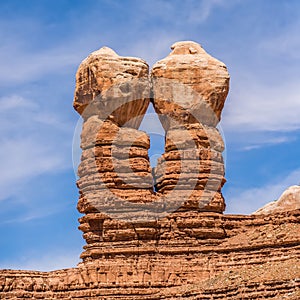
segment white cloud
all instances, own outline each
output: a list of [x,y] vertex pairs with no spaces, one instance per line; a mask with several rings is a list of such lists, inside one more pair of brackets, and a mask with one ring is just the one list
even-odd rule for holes
[[[295,137],[282,136],[272,137],[274,138],[262,137],[257,135],[254,137],[255,141],[251,142],[251,138],[246,141],[247,145],[245,146],[243,146],[238,150],[243,151],[248,151],[261,148],[263,147],[270,146],[279,145],[279,144],[291,142],[295,140]],[[242,142],[241,145],[243,144]]]
[[298,51],[300,47],[300,40],[299,36],[300,24],[298,20],[291,19],[279,29],[271,28],[274,34],[271,38],[267,38],[260,33],[256,37],[257,44],[249,48],[250,54],[248,54],[252,62],[239,62],[239,65],[230,65],[233,72],[231,82],[231,89],[229,97],[225,106],[222,123],[225,129],[230,132],[286,132],[300,130],[300,92],[299,65],[300,52]]
[[142,1],[136,1],[139,3],[135,5],[141,12],[140,16],[138,16],[138,20],[144,21],[147,17],[159,19],[164,22],[171,22],[175,25],[182,24],[190,24],[195,25],[200,24],[204,22],[208,19],[215,8],[220,7],[224,7],[234,5],[241,0],[233,0],[229,1],[225,0],[189,0],[183,1],[175,0],[171,1],[155,0],[157,1],[149,0]]
[[300,178],[300,168],[292,172],[284,178],[277,178],[277,180],[269,183],[263,186],[252,188],[246,190],[236,189],[229,189],[226,194],[226,200],[227,206],[226,213],[243,214],[248,214],[252,213],[266,204],[272,201],[277,200],[284,191],[290,186],[299,184]]
[[8,97],[7,96],[5,97],[0,98],[0,102],[1,112],[2,113],[6,111],[11,110],[22,108],[37,108],[37,105],[33,102],[18,95],[12,95]]
[[[33,203],[29,203],[28,199],[26,204],[30,204],[29,211],[25,211],[22,206],[22,213],[21,215],[16,217],[14,215],[9,218],[5,220],[0,221],[0,224],[9,224],[24,223],[39,219],[42,219],[60,212],[64,209],[62,205],[58,207],[50,207],[48,206],[45,210],[39,203],[39,207],[33,208],[32,209]],[[21,203],[23,201],[17,201]]]
[[190,22],[195,23],[202,23],[208,19],[214,8],[225,5],[227,1],[227,5],[229,1],[219,0],[203,0],[201,1],[192,1],[193,5],[194,6],[191,6],[190,12],[187,20]]
[[25,138],[21,139],[10,139],[2,142],[0,150],[0,163],[1,167],[0,184],[0,201],[16,193],[23,184],[27,184],[33,178],[46,172],[52,172],[61,170],[66,168],[64,157],[64,155],[60,155],[60,153],[53,148],[53,143],[48,145],[39,143],[39,141],[31,138]]
[[78,248],[78,252],[71,249],[67,249],[62,253],[58,251],[53,251],[49,253],[44,253],[41,255],[32,254],[34,255],[25,254],[20,258],[16,260],[10,261],[6,261],[1,263],[1,269],[29,270],[48,271],[57,270],[76,267],[76,266],[80,261],[79,257],[80,253]]
[[33,117],[33,122],[35,122],[52,127],[52,129],[58,129],[61,131],[67,131],[69,134],[71,129],[70,126],[72,125],[65,122],[64,122],[56,115],[50,112],[40,112]]
[[[1,66],[0,75],[0,79],[1,85],[22,83],[30,81],[34,79],[38,79],[46,74],[53,72],[57,72],[60,70],[66,70],[68,67],[76,65],[80,62],[81,58],[80,53],[72,53],[68,43],[65,47],[57,47],[47,50],[33,51],[22,51],[22,49],[4,49],[4,51],[0,49],[0,62]],[[73,45],[75,49],[77,45]]]
[[259,42],[258,48],[262,50],[267,52],[272,57],[278,56],[282,59],[291,59],[296,60],[300,59],[300,54],[299,50],[300,46],[300,40],[299,36],[300,28],[300,23],[298,19],[297,22],[291,24],[287,27],[282,27],[284,28],[281,33],[269,39],[263,40],[260,44]]
[[66,141],[71,129],[70,123],[60,121],[59,117],[43,111],[36,102],[27,99],[18,95],[13,95],[0,98],[0,106],[4,108],[0,110],[0,139],[1,143],[0,152],[0,163],[1,167],[0,180],[0,200],[4,199],[17,194],[22,190],[22,186],[26,185],[31,180],[37,176],[46,173],[58,172],[69,167],[68,162],[68,156],[70,155],[71,139],[69,147]]
[[282,84],[269,86],[264,86],[259,83],[253,78],[249,78],[248,82],[240,83],[239,87],[234,87],[228,102],[225,106],[222,124],[224,129],[230,131],[237,131],[241,132],[254,131],[291,131],[300,129],[300,81],[289,82],[284,78]]
[[86,55],[91,52],[90,48],[99,37],[94,33],[85,33],[84,35],[79,33],[75,37],[72,33],[65,39],[61,41],[57,40],[48,47],[43,47],[41,41],[44,37],[47,29],[47,25],[37,21],[38,20],[30,21],[26,19],[20,19],[14,22],[7,20],[0,21],[0,38],[3,43],[0,47],[0,85],[4,86],[11,85],[15,85],[23,83],[27,83],[33,80],[40,79],[44,76],[52,73],[65,72],[77,66]]

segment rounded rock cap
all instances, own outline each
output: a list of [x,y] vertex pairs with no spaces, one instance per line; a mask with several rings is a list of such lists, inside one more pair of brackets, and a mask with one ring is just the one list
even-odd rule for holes
[[[161,115],[170,116],[170,118],[165,117],[164,120],[170,121],[171,117],[189,123],[198,122],[211,126],[216,126],[221,118],[221,114],[229,89],[229,74],[224,63],[213,57],[204,50],[201,45],[193,41],[181,41],[174,43],[171,47],[172,50],[170,54],[156,63],[151,69],[154,105],[156,112]],[[164,128],[169,128],[169,123],[165,121]]]
[[205,53],[205,51],[200,44],[197,43],[193,41],[182,41],[174,43],[171,47],[171,50],[174,50],[169,54],[172,55],[177,55],[194,54],[198,54]]
[[124,126],[138,128],[146,111],[150,100],[149,75],[149,68],[146,62],[139,58],[119,56],[116,52],[108,47],[105,46],[91,53],[87,58],[83,60],[78,69],[76,75],[76,86],[74,96],[73,107],[85,120],[96,114],[101,120],[110,119],[120,126]]

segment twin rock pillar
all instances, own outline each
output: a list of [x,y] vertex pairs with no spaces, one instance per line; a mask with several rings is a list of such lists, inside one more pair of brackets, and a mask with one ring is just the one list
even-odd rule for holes
[[[225,205],[221,190],[225,181],[222,153],[224,145],[217,127],[229,88],[229,76],[225,65],[205,52],[199,44],[192,42],[177,42],[172,47],[172,52],[165,58],[154,65],[149,76],[149,68],[146,62],[137,58],[119,56],[111,49],[104,47],[88,56],[80,65],[76,75],[76,86],[74,102],[74,108],[83,117],[83,127],[81,137],[82,156],[78,171],[79,178],[77,182],[80,194],[78,210],[85,215],[80,219],[80,228],[84,233],[87,244],[81,257],[85,261],[102,256],[113,241],[115,249],[124,242],[135,247],[137,238],[148,240],[155,239],[158,222],[169,214],[193,212],[193,213],[210,212],[223,213]],[[149,105],[151,100],[165,131],[165,152],[158,160],[157,166],[151,171],[148,154],[150,140],[147,133],[137,130]],[[144,231],[139,235],[133,224],[143,224]]]

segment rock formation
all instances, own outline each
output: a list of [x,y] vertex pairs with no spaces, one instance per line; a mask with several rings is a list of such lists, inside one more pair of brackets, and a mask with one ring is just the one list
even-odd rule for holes
[[175,197],[185,198],[184,208],[189,209],[223,212],[226,207],[221,192],[221,188],[225,182],[224,175],[224,166],[222,156],[224,145],[219,132],[216,126],[220,119],[225,100],[229,89],[229,76],[226,66],[221,62],[207,54],[201,46],[194,42],[177,42],[171,47],[173,51],[165,58],[154,65],[151,74],[153,89],[153,97],[154,107],[166,132],[165,152],[159,161],[155,172],[157,191],[163,195],[176,187]]
[[[80,193],[78,208],[81,213],[86,214],[80,220],[80,228],[84,233],[87,245],[81,257],[84,261],[100,257],[112,237],[115,242],[131,241],[137,238],[137,233],[119,220],[135,223],[160,219],[168,213],[176,211],[201,211],[224,212],[225,204],[221,192],[221,188],[225,181],[222,154],[224,147],[222,139],[216,127],[229,89],[229,75],[224,64],[208,55],[201,46],[193,42],[181,42],[173,45],[171,55],[155,64],[149,81],[147,64],[138,58],[119,57],[114,51],[106,47],[94,52],[80,64],[76,77],[76,88],[74,102],[74,108],[80,113],[84,120],[81,138],[82,157],[78,172],[80,178],[77,182]],[[137,130],[149,104],[150,97],[166,131],[165,151],[152,175],[148,155],[150,140],[146,133]],[[155,231],[147,229],[144,238],[155,239]],[[106,236],[115,227],[124,229]]]
[[282,194],[278,200],[271,202],[267,204],[252,214],[262,214],[269,215],[267,214],[277,213],[285,211],[293,211],[299,209],[300,209],[300,186],[292,186],[282,193]]
[[[139,203],[149,202],[153,201],[152,177],[148,154],[148,150],[150,146],[150,140],[146,133],[138,130],[140,124],[149,104],[150,98],[150,92],[148,76],[148,65],[141,59],[119,56],[111,49],[104,47],[93,53],[81,63],[76,75],[76,86],[74,102],[74,108],[80,113],[84,120],[81,138],[82,158],[78,170],[79,179],[77,183],[80,193],[80,197],[77,210],[86,215],[80,219],[80,227],[88,244],[85,248],[85,252],[81,256],[83,260],[98,257],[101,253],[101,246],[112,237],[105,237],[106,230],[116,226],[115,222],[110,219],[108,215],[112,215],[116,218],[130,218],[130,211],[136,211],[139,207]],[[113,237],[118,240],[129,239],[133,233],[126,234]]]
[[[225,181],[222,154],[224,146],[217,127],[228,90],[229,76],[224,64],[208,55],[201,46],[193,42],[180,42],[173,45],[171,54],[153,66],[150,76],[147,64],[140,59],[119,56],[112,50],[105,47],[93,53],[81,63],[77,73],[74,107],[83,118],[81,141],[82,155],[78,171],[79,178],[77,183],[79,190],[78,210],[82,213],[79,226],[87,243],[81,256],[82,262],[75,268],[49,272],[0,270],[0,299],[153,299],[283,299],[298,300],[300,296],[300,208],[292,203],[296,188],[286,193],[277,201],[276,209],[264,209],[258,214],[247,216],[222,214],[225,206],[221,188]],[[151,100],[166,132],[165,152],[159,160],[156,168],[152,171],[149,164],[148,151],[150,144],[148,134],[137,130]]]
[[102,120],[109,120],[120,126],[138,129],[149,103],[149,83],[148,78],[149,68],[146,62],[141,59],[132,57],[121,57],[115,53],[111,48],[104,47],[90,54],[79,66],[76,76],[76,86],[73,107],[85,120],[91,115],[96,115]]
[[[149,299],[153,300],[166,299],[195,299],[208,300],[227,299],[231,300],[244,299],[280,299],[298,300],[300,296],[300,210],[292,212],[265,216],[250,216],[218,215],[214,213],[203,213],[202,217],[196,220],[194,216],[189,217],[189,221],[182,229],[183,219],[177,216],[164,221],[166,226],[161,230],[162,239],[157,239],[155,245],[140,240],[140,245],[133,245],[122,254],[113,254],[120,251],[117,247],[103,253],[103,258],[84,263],[75,268],[48,272],[0,270],[0,299],[81,299],[123,299],[130,300]],[[184,244],[192,223],[197,223],[200,235],[194,238],[194,246]],[[220,226],[226,233],[226,237],[215,236],[208,230],[214,226]],[[175,242],[180,247],[172,247],[171,236],[176,238]],[[141,225],[137,230],[141,233],[143,229]],[[179,244],[180,235],[182,245]],[[169,238],[167,244],[166,234]]]

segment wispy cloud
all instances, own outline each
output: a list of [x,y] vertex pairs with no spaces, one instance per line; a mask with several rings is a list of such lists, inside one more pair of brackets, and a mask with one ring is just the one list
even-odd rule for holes
[[[241,148],[238,150],[243,151],[248,151],[256,149],[259,149],[263,147],[270,146],[275,146],[281,144],[290,142],[295,141],[296,138],[292,136],[285,136],[267,137],[263,137],[259,135],[255,135],[253,138],[256,140],[252,141],[249,138],[248,140],[241,143]],[[247,144],[245,145],[243,147],[243,144]]]
[[204,0],[200,1],[190,1],[191,5],[191,9],[189,10],[189,14],[187,20],[188,21],[194,23],[202,23],[207,20],[212,12],[215,8],[224,6],[229,4],[230,6],[230,1],[218,0]]
[[284,78],[282,84],[272,85],[262,85],[252,78],[249,78],[250,81],[241,83],[239,87],[235,87],[231,94],[231,97],[226,106],[224,112],[223,122],[222,123],[224,128],[229,131],[245,132],[252,131],[260,132],[261,131],[291,131],[300,129],[300,121],[299,117],[300,113],[300,81],[287,82]]
[[1,167],[0,184],[0,200],[2,200],[17,192],[21,185],[26,184],[33,178],[46,172],[50,172],[62,170],[66,167],[64,156],[59,154],[59,152],[54,150],[53,145],[40,144],[39,141],[31,138],[25,138],[21,139],[12,139],[2,142],[0,150],[0,163]]
[[28,19],[21,18],[13,22],[10,20],[2,20],[0,23],[0,36],[3,43],[0,47],[0,85],[3,86],[17,85],[30,82],[34,80],[39,80],[47,75],[55,73],[67,72],[74,69],[80,62],[91,50],[92,45],[98,40],[98,35],[88,32],[83,35],[78,31],[77,36],[72,32],[65,40],[58,40],[54,43],[49,43],[44,47],[42,42],[45,38],[45,33],[49,26],[41,21],[34,20],[29,22]]
[[215,8],[220,7],[227,7],[235,4],[239,2],[239,0],[233,0],[229,1],[223,0],[188,0],[184,1],[176,0],[171,1],[157,0],[156,1],[150,0],[146,0],[144,1],[136,1],[136,8],[140,10],[144,14],[139,18],[143,21],[143,16],[150,18],[149,17],[158,19],[164,22],[172,22],[172,24],[190,24],[195,25],[200,24],[204,22],[208,19]]
[[29,108],[33,109],[37,108],[37,107],[36,103],[18,95],[9,95],[11,96],[7,96],[0,98],[0,102],[1,112],[2,113],[6,112],[10,110],[20,109],[25,109]]
[[262,186],[252,188],[244,190],[238,189],[232,189],[227,191],[226,196],[227,208],[226,213],[243,214],[248,214],[252,213],[266,204],[272,201],[277,200],[280,196],[289,186],[298,184],[300,179],[300,169],[296,169],[284,178],[278,178],[273,182],[271,182]]
[[3,269],[30,270],[47,271],[58,270],[66,268],[71,268],[75,267],[80,261],[79,257],[80,253],[80,248],[77,252],[72,249],[66,249],[61,252],[57,251],[53,251],[49,253],[45,253],[36,255],[36,253],[29,253],[25,254],[17,260],[2,262],[0,267]]
[[15,204],[19,207],[21,211],[19,216],[14,216],[16,215],[11,216],[4,220],[0,220],[0,225],[7,224],[15,224],[20,223],[20,224],[38,220],[39,219],[43,219],[56,214],[57,213],[61,212],[65,205],[56,206],[47,207],[47,209],[43,209],[45,208],[40,206],[42,205],[39,202],[39,207],[35,208],[31,206],[37,205],[31,199],[31,203],[27,203],[29,202],[28,200],[26,204],[29,204],[29,209],[24,209],[22,201],[16,201]]
[[0,62],[1,66],[0,75],[0,79],[1,85],[20,84],[20,83],[29,82],[36,79],[40,79],[41,77],[51,73],[60,71],[78,64],[80,61],[84,50],[75,52],[70,51],[77,46],[73,42],[73,47],[68,44],[64,46],[54,46],[54,49],[27,51],[12,45],[12,48],[0,49]]
[[168,55],[171,51],[170,47],[177,41],[183,39],[184,35],[181,33],[162,32],[155,30],[146,33],[144,39],[138,39],[129,44],[125,48],[123,52],[130,53],[130,56],[135,56],[140,57],[148,63],[150,67],[160,59],[161,59]]
[[16,194],[22,186],[27,183],[33,178],[41,174],[60,171],[68,167],[68,147],[65,141],[66,137],[70,132],[71,126],[66,122],[60,121],[58,116],[52,116],[50,112],[45,113],[38,103],[27,99],[19,95],[13,95],[0,98],[0,104],[2,108],[0,112],[0,139],[1,143],[0,154],[0,163],[1,167],[0,180],[0,200]]
[[289,24],[289,26],[283,28],[280,33],[273,37],[262,41],[259,43],[258,48],[264,51],[268,52],[271,57],[279,57],[284,60],[289,59],[296,60],[300,60],[300,54],[299,50],[300,46],[300,37],[299,39],[300,23],[298,18],[296,22]]

